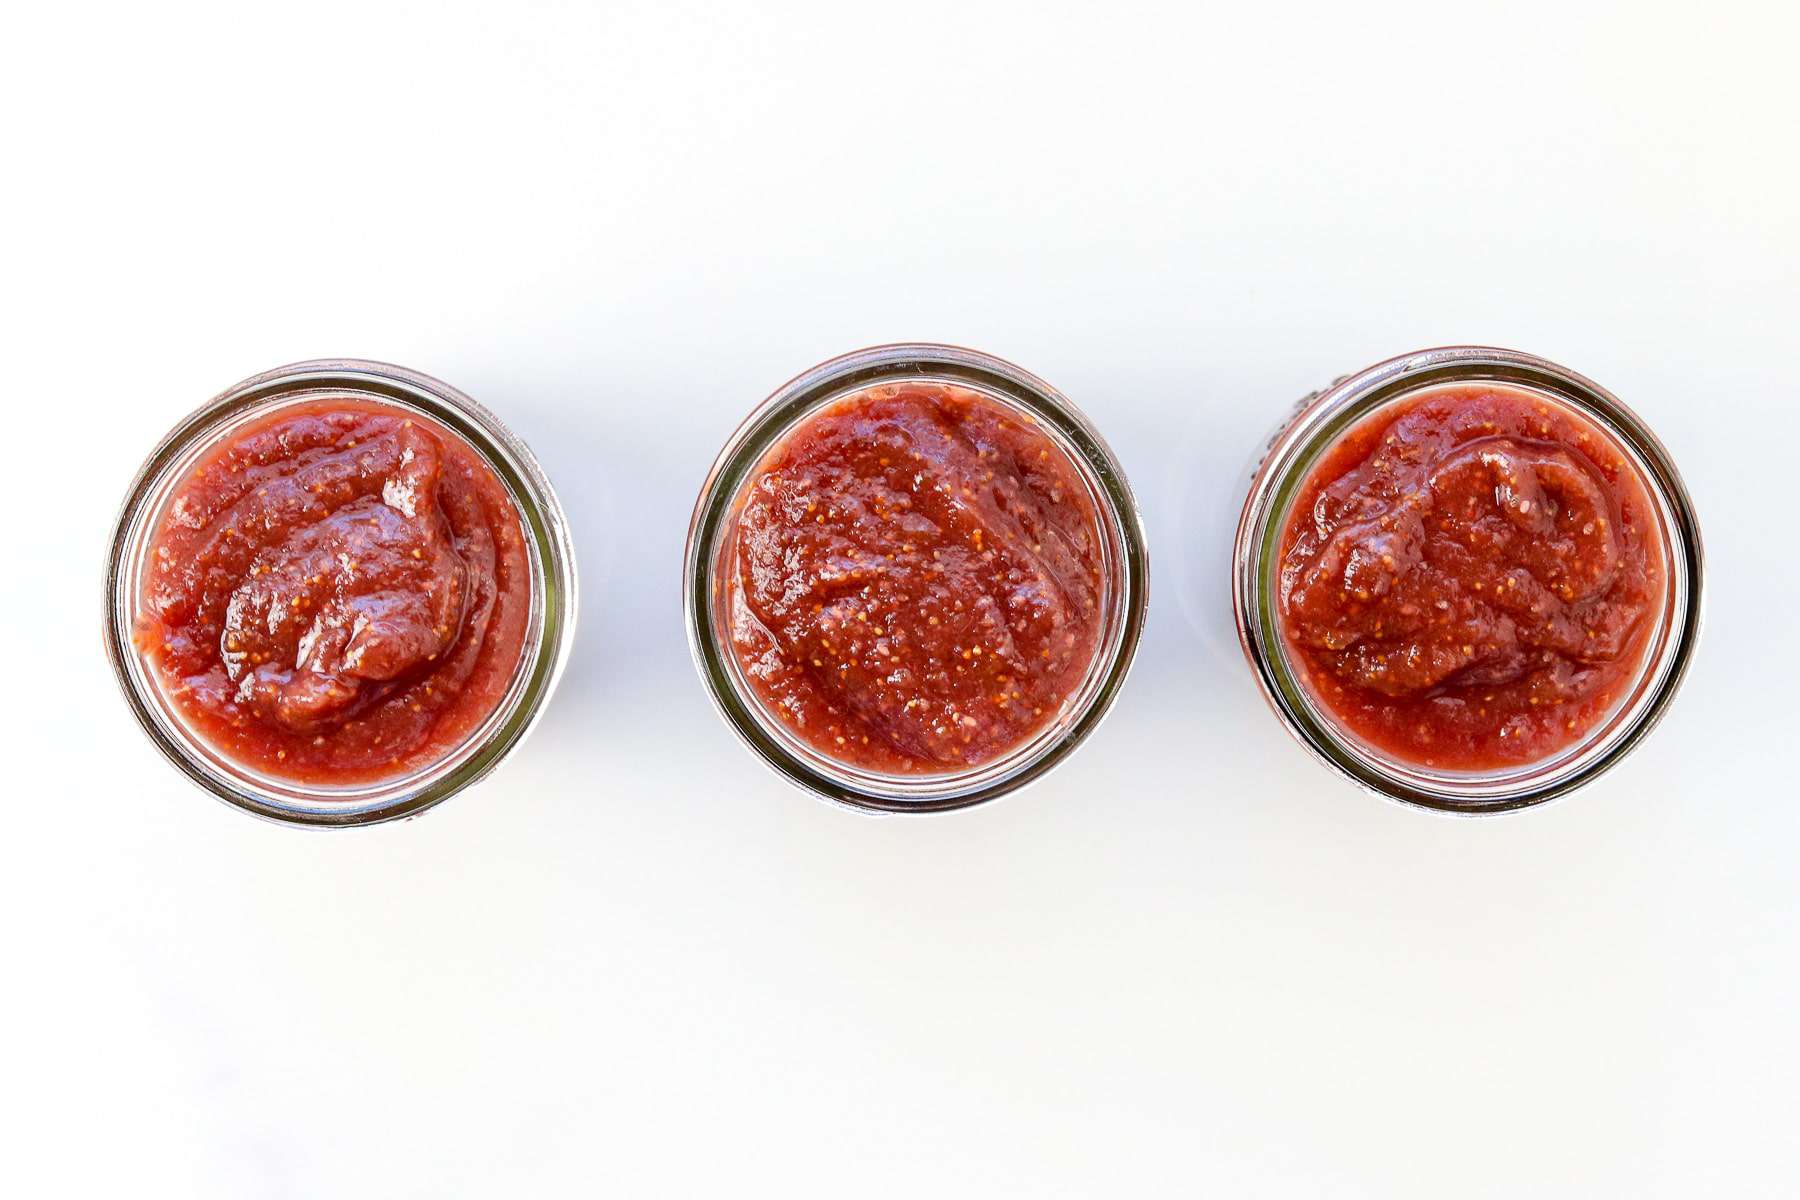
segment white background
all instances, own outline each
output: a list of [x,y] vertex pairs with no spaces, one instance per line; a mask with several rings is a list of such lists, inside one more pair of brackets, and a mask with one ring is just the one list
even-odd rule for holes
[[[0,49],[4,184],[6,801],[0,1189],[21,1197],[855,1196],[1649,1197],[1794,1195],[1797,1112],[1796,476],[1800,237],[1795,20],[1789,5],[968,5],[43,5],[9,15]],[[1505,819],[1460,822],[1387,806],[1335,780],[1291,743],[1253,691],[1227,616],[1223,556],[1247,456],[1298,394],[1395,352],[1465,340],[1519,347],[1563,362],[1617,391],[1664,436],[1692,487],[1709,543],[1708,629],[1690,681],[1659,733],[1616,772],[1567,802]],[[585,601],[572,665],[540,730],[491,782],[403,826],[315,835],[257,823],[181,782],[132,726],[100,651],[101,560],[118,499],[142,456],[178,416],[244,375],[321,354],[379,357],[435,373],[492,407],[537,449],[571,513]],[[956,341],[1008,357],[1063,388],[1105,431],[1133,477],[1152,537],[1153,611],[1138,666],[1112,719],[1052,780],[999,804],[947,818],[868,820],[810,800],[759,768],[715,717],[691,669],[679,621],[678,568],[694,493],[727,432],[768,390],[828,355],[896,338]]]

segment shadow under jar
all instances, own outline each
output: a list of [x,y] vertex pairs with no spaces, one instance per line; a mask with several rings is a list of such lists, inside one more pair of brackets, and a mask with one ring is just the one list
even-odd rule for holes
[[730,727],[783,777],[818,796],[866,811],[925,812],[967,807],[1013,791],[1049,771],[1091,732],[1118,695],[1135,652],[1147,600],[1147,553],[1137,509],[1118,463],[1088,419],[1044,381],[987,354],[947,346],[913,343],[862,350],[821,364],[781,388],[750,415],[718,457],[698,499],[687,543],[683,590],[690,644],[703,681]]
[[1271,442],[1251,485],[1235,543],[1232,588],[1240,639],[1261,688],[1290,732],[1329,767],[1384,797],[1449,813],[1493,813],[1539,804],[1592,780],[1636,745],[1665,711],[1689,664],[1699,634],[1702,548],[1691,503],[1667,452],[1631,410],[1590,380],[1532,355],[1486,347],[1447,347],[1390,359],[1306,398]]
[[311,826],[360,826],[415,815],[483,778],[529,732],[551,694],[572,643],[576,606],[574,554],[556,495],[529,450],[488,411],[438,380],[395,366],[358,360],[320,360],[278,368],[233,387],[189,416],[154,450],[131,487],[114,533],[107,578],[106,644],[117,677],[135,716],[157,747],[192,780],[230,804],[278,822]]

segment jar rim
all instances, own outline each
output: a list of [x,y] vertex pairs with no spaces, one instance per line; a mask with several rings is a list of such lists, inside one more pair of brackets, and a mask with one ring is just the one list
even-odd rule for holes
[[[133,716],[159,752],[193,782],[227,804],[279,824],[325,828],[358,827],[416,816],[485,778],[536,727],[572,650],[578,602],[575,556],[567,521],[552,485],[528,447],[489,410],[440,380],[403,367],[371,360],[336,358],[296,362],[252,376],[220,393],[185,416],[157,444],[134,475],[114,524],[105,577],[105,644],[109,662]],[[253,417],[287,405],[336,397],[369,400],[419,412],[470,446],[503,482],[521,524],[531,570],[531,619],[514,677],[494,710],[458,744],[429,764],[401,775],[342,787],[310,784],[264,775],[234,761],[174,718],[161,688],[131,640],[140,601],[140,576],[153,532],[183,469],[227,433]]]
[[[1639,744],[1665,713],[1692,661],[1701,626],[1704,570],[1701,536],[1691,500],[1666,448],[1631,409],[1598,384],[1564,367],[1524,352],[1484,346],[1447,346],[1397,356],[1345,377],[1304,399],[1271,441],[1254,475],[1239,522],[1233,554],[1233,604],[1240,641],[1262,694],[1288,729],[1318,760],[1368,791],[1403,804],[1456,815],[1495,814],[1541,805],[1581,787],[1614,765]],[[1273,609],[1273,581],[1281,535],[1295,491],[1324,452],[1381,408],[1424,391],[1460,383],[1485,383],[1520,388],[1558,401],[1601,428],[1629,456],[1656,508],[1669,578],[1656,640],[1649,644],[1631,696],[1575,745],[1499,773],[1439,771],[1393,761],[1369,752],[1324,715],[1290,668]]]
[[[1089,736],[1112,707],[1133,662],[1148,606],[1148,545],[1135,499],[1116,457],[1086,415],[1052,386],[1011,363],[979,351],[936,343],[898,343],[857,350],[828,360],[789,380],[753,409],[726,442],[701,487],[689,528],[683,574],[684,620],[694,664],[719,715],[746,746],[779,775],[812,795],[859,811],[881,813],[941,812],[966,808],[1007,795],[1040,778]],[[962,771],[911,777],[855,769],[811,748],[777,723],[744,684],[727,635],[715,618],[717,558],[731,527],[730,518],[750,473],[767,452],[820,408],[862,388],[907,378],[969,387],[1027,417],[1062,448],[1090,488],[1113,576],[1103,636],[1077,702],[1023,743],[995,759]]]

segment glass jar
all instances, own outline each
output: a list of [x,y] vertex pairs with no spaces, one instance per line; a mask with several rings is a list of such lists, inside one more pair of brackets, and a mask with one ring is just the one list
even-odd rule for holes
[[[540,717],[573,645],[577,600],[574,552],[563,512],[550,483],[527,447],[487,410],[441,381],[397,366],[360,360],[342,359],[303,362],[271,370],[232,387],[181,421],[153,451],[130,486],[112,537],[106,580],[105,640],[109,658],[134,717],[159,750],[195,783],[231,805],[276,822],[319,827],[367,825],[416,815],[484,778],[519,743]],[[444,755],[410,773],[365,783],[333,786],[280,779],[233,761],[186,726],[133,641],[150,546],[176,486],[208,452],[234,431],[285,406],[335,399],[373,402],[422,414],[472,447],[506,487],[521,523],[530,571],[531,612],[519,664],[494,710]]]
[[[967,807],[1006,794],[1046,774],[1092,732],[1119,693],[1135,653],[1146,611],[1148,572],[1146,541],[1135,501],[1117,460],[1088,419],[1052,387],[1016,366],[977,351],[935,344],[901,344],[861,350],[820,364],[783,386],[754,410],[730,438],[704,483],[693,515],[686,547],[683,593],[690,648],[702,679],[724,720],[757,756],[792,783],[828,800],[869,812],[933,812]],[[1088,491],[1100,527],[1103,625],[1087,674],[1056,715],[1026,741],[992,760],[951,772],[914,775],[887,774],[839,762],[807,744],[771,714],[747,682],[731,643],[725,558],[742,493],[765,454],[819,409],[871,385],[911,382],[952,385],[972,390],[1025,418],[1065,453]]]
[[[1232,568],[1234,609],[1242,647],[1263,693],[1287,728],[1319,760],[1359,785],[1387,798],[1443,812],[1467,814],[1504,812],[1538,804],[1576,789],[1610,767],[1640,742],[1665,712],[1691,661],[1700,629],[1703,568],[1699,530],[1688,494],[1665,448],[1633,412],[1603,388],[1567,369],[1529,354],[1487,347],[1459,346],[1420,351],[1372,366],[1304,399],[1268,444],[1254,472],[1236,536]],[[1559,403],[1609,434],[1640,474],[1655,511],[1667,563],[1664,600],[1658,626],[1649,637],[1640,671],[1606,715],[1570,745],[1536,761],[1485,771],[1448,771],[1406,762],[1372,748],[1347,731],[1303,686],[1277,626],[1277,584],[1283,534],[1293,501],[1316,463],[1338,439],[1382,407],[1443,385],[1499,384]]]

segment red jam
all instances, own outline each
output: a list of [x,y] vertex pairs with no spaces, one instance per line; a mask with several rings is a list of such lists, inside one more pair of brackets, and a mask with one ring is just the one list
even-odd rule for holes
[[505,485],[475,450],[451,432],[409,411],[375,402],[335,399],[285,407],[236,429],[206,453],[174,492],[149,548],[136,641],[181,717],[200,738],[242,766],[300,784],[361,784],[410,772],[440,759],[496,708],[513,680],[530,619],[530,575],[522,527]]
[[847,765],[889,773],[946,773],[991,760],[1022,744],[1050,722],[1090,669],[1103,625],[1099,516],[1073,461],[1027,417],[979,393],[945,384],[872,385],[810,415],[765,457],[744,488],[727,552],[731,637],[738,660],[760,702],[809,746]]
[[1648,489],[1624,451],[1594,424],[1561,404],[1513,387],[1456,385],[1429,390],[1379,410],[1332,445],[1305,480],[1284,530],[1278,617],[1291,655],[1313,697],[1356,737],[1401,761],[1450,770],[1489,770],[1543,759],[1578,741],[1616,706],[1637,677],[1662,611],[1666,576],[1665,554]]

